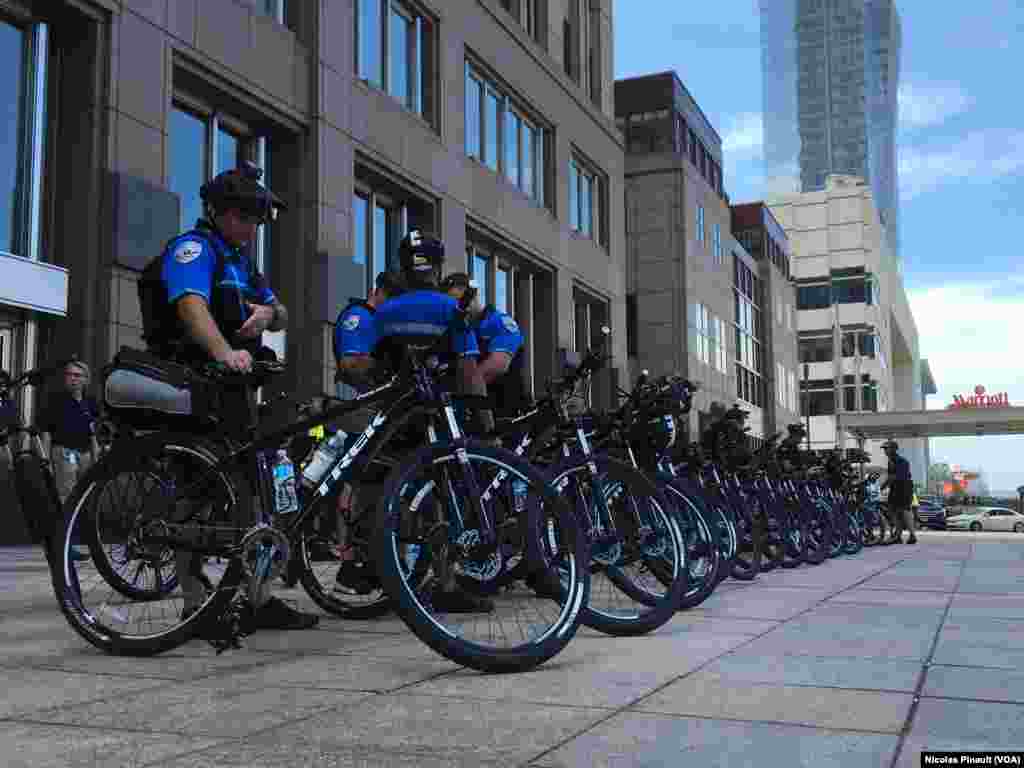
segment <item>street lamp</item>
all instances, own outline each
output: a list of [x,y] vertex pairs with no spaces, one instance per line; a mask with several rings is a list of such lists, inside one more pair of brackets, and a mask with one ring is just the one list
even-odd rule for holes
[[809,405],[809,364],[805,362],[803,365],[803,373],[804,411],[806,426],[807,449],[811,450],[810,422]]

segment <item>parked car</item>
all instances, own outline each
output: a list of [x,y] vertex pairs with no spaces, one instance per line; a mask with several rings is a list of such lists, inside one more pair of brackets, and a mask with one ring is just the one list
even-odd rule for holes
[[919,525],[932,529],[939,530],[945,530],[947,510],[940,504],[930,501],[921,500],[917,512],[917,521]]
[[946,518],[946,527],[951,530],[996,531],[1024,533],[1024,515],[1007,508],[993,507],[977,507],[963,509],[959,514]]

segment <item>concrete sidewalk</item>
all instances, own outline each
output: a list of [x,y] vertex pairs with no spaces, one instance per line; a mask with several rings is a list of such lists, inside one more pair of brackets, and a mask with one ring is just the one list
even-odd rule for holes
[[[921,749],[1024,749],[1024,536],[924,532],[919,545],[876,548],[810,568],[766,574],[750,585],[726,581],[700,609],[680,615],[652,636],[625,639],[605,637],[584,629],[564,653],[537,671],[515,676],[484,676],[459,668],[430,652],[394,617],[371,622],[324,621],[314,632],[265,632],[247,639],[247,649],[218,657],[202,642],[150,660],[102,656],[72,631],[57,610],[41,556],[27,550],[0,549],[0,764],[7,766],[248,766],[738,766],[919,766]],[[301,589],[281,593],[311,609]]]

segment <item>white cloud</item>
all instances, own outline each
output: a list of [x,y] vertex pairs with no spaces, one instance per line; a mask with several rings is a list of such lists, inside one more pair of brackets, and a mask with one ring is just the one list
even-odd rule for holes
[[946,184],[961,182],[989,182],[999,177],[1014,174],[1024,167],[1024,131],[977,131],[969,134],[954,145],[937,148],[917,146],[900,146],[898,152],[898,175],[902,200],[911,199],[924,192]]
[[939,125],[948,119],[969,109],[974,103],[972,98],[956,83],[905,83],[899,86],[898,94],[899,114],[899,125],[901,129],[914,129]]
[[[921,356],[927,358],[939,393],[928,398],[930,408],[943,408],[951,402],[955,394],[971,394],[976,385],[983,385],[991,393],[1006,392],[1012,405],[1024,405],[1024,367],[1018,361],[1014,351],[1019,348],[1020,319],[1024,314],[1024,278],[1009,276],[1001,281],[956,283],[910,292],[909,299],[919,333]],[[1024,441],[1023,436],[940,438],[932,441],[933,461],[946,461],[984,470],[993,490],[1013,489],[1024,483],[1024,469],[1019,460]]]
[[752,113],[748,112],[732,116],[729,120],[729,126],[725,132],[722,142],[723,153],[727,155],[731,153],[748,153],[760,156],[763,143],[763,121],[761,113]]

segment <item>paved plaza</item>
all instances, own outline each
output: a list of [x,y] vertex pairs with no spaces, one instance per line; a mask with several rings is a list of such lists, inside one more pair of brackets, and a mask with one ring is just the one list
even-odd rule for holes
[[[200,641],[151,660],[103,656],[74,634],[57,610],[42,557],[27,549],[0,549],[0,764],[7,766],[217,767],[324,766],[528,766],[550,768],[566,766],[919,766],[921,749],[1024,749],[1024,536],[924,532],[919,545],[875,548],[816,567],[769,573],[748,584],[726,581],[700,609],[681,614],[652,636],[612,639],[584,629],[564,653],[533,673],[490,677],[456,667],[423,646],[394,617],[365,623],[324,620],[316,631],[264,632],[246,639],[246,649],[218,656]],[[301,589],[281,591],[282,597],[313,609]]]

